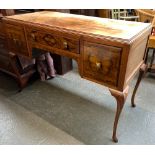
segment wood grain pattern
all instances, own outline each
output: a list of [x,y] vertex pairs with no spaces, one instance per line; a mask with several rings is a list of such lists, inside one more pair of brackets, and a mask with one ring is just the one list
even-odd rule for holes
[[[54,12],[42,11],[44,12],[11,16],[4,18],[4,25],[16,25],[16,27],[20,27],[21,31],[20,33],[17,28],[5,26],[7,32],[8,38],[11,38],[10,34],[15,36],[13,38],[19,37],[23,44],[25,40],[28,50],[29,56],[32,56],[32,49],[37,48],[71,58],[76,60],[78,64],[79,68],[79,72],[82,77],[109,87],[112,95],[116,98],[117,102],[117,108],[114,125],[113,132],[113,141],[117,142],[116,131],[119,118],[121,112],[127,96],[128,88],[129,83],[144,61],[145,49],[148,37],[151,31],[151,25],[147,23],[143,23],[124,21],[115,20],[77,15],[66,14],[62,13]],[[13,42],[13,40],[9,40],[9,42]],[[21,54],[25,54],[21,52]]]
[[99,44],[95,44],[86,42],[84,44],[84,48],[83,69],[84,67],[83,72],[84,77],[95,80],[101,83],[107,84],[108,85],[117,87],[118,77],[119,70],[121,58],[121,48],[113,47]]
[[137,33],[143,31],[148,25],[147,23],[143,24],[142,23],[126,21],[122,21],[110,19],[101,18],[84,16],[80,15],[75,15],[64,13],[55,12],[47,11],[41,11],[43,12],[29,13],[30,14],[16,15],[7,17],[7,19],[19,21],[24,22],[28,24],[38,24],[39,26],[59,28],[59,29],[66,30],[72,32],[99,36],[100,37],[108,38],[112,40],[123,41],[127,42],[129,43]]
[[39,44],[47,46],[49,46],[60,49],[75,53],[79,53],[79,40],[78,36],[77,38],[70,36],[62,35],[64,34],[60,33],[50,30],[52,31],[44,30],[45,31],[41,30],[40,30],[36,28],[30,29],[32,28],[27,28],[26,31],[28,40],[34,44]]
[[[146,32],[148,31],[144,32],[142,36],[136,39],[136,41],[132,44],[131,44],[130,48],[130,52],[128,58],[128,62],[126,70],[125,81],[124,88],[126,87],[134,76],[135,72],[136,74],[142,64],[144,63],[144,57],[146,52],[146,48],[148,39],[148,32]],[[151,34],[151,29],[150,32]]]
[[6,32],[8,40],[9,50],[14,52],[15,53],[21,55],[28,56],[31,54],[29,54],[27,46],[25,37],[24,30],[22,27],[14,25],[8,24],[6,24],[5,27],[6,28]]

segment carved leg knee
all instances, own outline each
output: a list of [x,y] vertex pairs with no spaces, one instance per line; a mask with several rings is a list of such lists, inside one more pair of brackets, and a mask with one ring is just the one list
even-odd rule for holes
[[120,115],[124,105],[126,98],[128,94],[128,90],[129,88],[127,85],[127,88],[122,92],[117,91],[110,89],[111,95],[114,96],[117,102],[117,109],[116,113],[115,118],[113,129],[113,134],[112,139],[114,142],[118,142],[118,139],[116,134],[117,130],[117,127]]

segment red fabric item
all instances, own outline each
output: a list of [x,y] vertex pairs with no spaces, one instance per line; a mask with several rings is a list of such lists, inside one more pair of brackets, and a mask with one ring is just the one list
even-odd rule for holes
[[50,54],[51,53],[46,53],[42,55],[40,55],[37,59],[36,57],[37,69],[40,75],[40,79],[43,81],[46,81],[44,80],[48,79],[48,77],[52,78],[56,76],[55,75],[56,71],[55,72],[53,60]]
[[47,62],[48,70],[48,75],[51,77],[55,77],[55,72],[53,60],[50,54],[51,53],[45,53],[45,58]]

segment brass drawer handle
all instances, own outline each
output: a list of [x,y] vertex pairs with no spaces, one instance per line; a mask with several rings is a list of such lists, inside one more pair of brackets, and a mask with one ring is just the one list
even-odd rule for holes
[[34,33],[31,33],[31,36],[34,42],[36,39],[36,37]]
[[48,45],[53,46],[56,44],[56,40],[55,39],[52,35],[48,34],[46,34],[43,38],[43,39]]
[[13,37],[13,41],[16,45],[18,41],[18,40],[14,38]]
[[17,47],[21,47],[22,46],[22,42],[17,39],[13,38],[14,45],[15,43]]
[[98,70],[102,68],[102,64],[96,56],[89,56],[88,59],[90,64],[93,64],[91,66],[93,67],[91,68],[96,68]]
[[19,41],[19,40],[14,38],[13,41],[15,44],[20,45],[21,45],[21,41]]
[[96,62],[96,68],[99,69],[101,68],[101,63],[100,62]]
[[44,39],[48,42],[51,42],[53,45],[55,42],[56,41],[52,38],[45,37]]
[[67,41],[64,41],[63,44],[64,49],[67,49],[68,48],[68,44]]

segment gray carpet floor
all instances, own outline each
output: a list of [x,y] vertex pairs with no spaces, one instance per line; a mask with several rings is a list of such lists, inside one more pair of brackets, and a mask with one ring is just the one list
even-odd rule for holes
[[62,76],[58,76],[54,79],[43,82],[38,80],[29,85],[20,93],[17,92],[17,85],[14,79],[0,72],[0,144],[99,144],[103,145],[108,144],[114,145],[125,144],[155,144],[155,77],[148,75],[143,79],[136,96],[136,100],[137,108],[131,108],[131,101],[130,103],[131,96],[137,77],[131,82],[129,94],[120,118],[118,129],[118,134],[119,142],[116,144],[111,141],[112,130],[116,107],[115,99],[111,95],[107,88],[103,86],[87,80],[80,78],[76,66],[73,70]]

